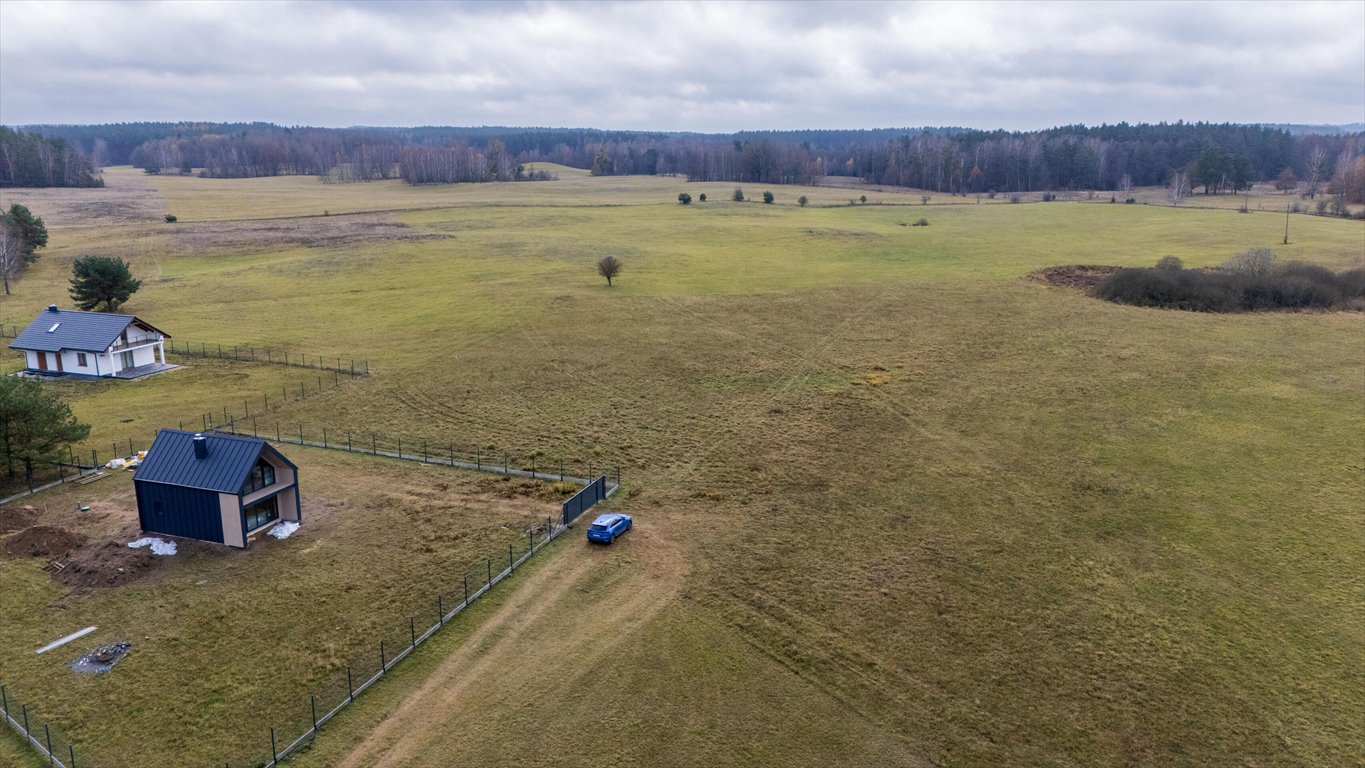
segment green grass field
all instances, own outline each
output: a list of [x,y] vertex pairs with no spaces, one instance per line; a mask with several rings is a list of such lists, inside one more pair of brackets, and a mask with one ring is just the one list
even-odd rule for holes
[[[1365,586],[1365,331],[1360,313],[1200,315],[1117,306],[1027,279],[1033,269],[1069,263],[1149,265],[1166,254],[1203,267],[1255,246],[1340,269],[1365,263],[1365,223],[1295,215],[1286,247],[1281,196],[1252,197],[1252,211],[1075,201],[1017,205],[874,190],[867,205],[847,206],[854,189],[774,187],[777,205],[730,202],[731,186],[652,177],[594,178],[562,168],[558,182],[411,188],[395,183],[325,185],[312,178],[205,180],[113,170],[106,190],[4,191],[0,203],[25,202],[52,227],[52,245],[0,303],[0,323],[21,325],[63,293],[71,259],[86,252],[125,255],[146,282],[127,308],[181,338],[368,358],[375,374],[271,411],[281,422],[506,449],[518,456],[621,466],[637,530],[610,551],[559,544],[524,588],[429,648],[339,719],[299,764],[316,766],[457,763],[724,765],[1315,765],[1352,763],[1365,739],[1361,591]],[[101,447],[307,377],[288,368],[185,360],[186,369],[131,385],[60,386]],[[70,596],[89,611],[130,610],[161,595]],[[592,264],[612,253],[626,268],[610,290]],[[5,675],[31,647],[9,642],[0,651]],[[709,202],[678,206],[677,192],[708,192]],[[75,715],[67,730],[94,733]]]

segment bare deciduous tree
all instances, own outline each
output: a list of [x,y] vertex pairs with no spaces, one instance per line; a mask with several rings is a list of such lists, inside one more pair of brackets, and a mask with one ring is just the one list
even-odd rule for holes
[[613,278],[619,275],[622,268],[621,262],[613,256],[605,256],[597,263],[597,267],[599,274],[606,278],[610,288]]
[[1327,165],[1327,153],[1321,145],[1315,145],[1310,152],[1308,159],[1309,180],[1308,195],[1314,199],[1319,190],[1318,184],[1323,180]]
[[16,276],[26,263],[23,243],[20,237],[8,227],[0,224],[0,277],[3,281],[4,291],[6,295],[10,294],[10,278]]
[[1178,205],[1183,198],[1190,192],[1190,185],[1188,177],[1184,170],[1178,170],[1173,173],[1168,191],[1168,195],[1173,205]]

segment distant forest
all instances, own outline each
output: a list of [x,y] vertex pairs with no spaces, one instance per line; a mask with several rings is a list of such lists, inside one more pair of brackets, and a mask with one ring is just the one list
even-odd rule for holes
[[77,146],[58,136],[46,136],[38,133],[18,132],[0,125],[0,187],[94,187],[103,185],[87,155]]
[[[777,131],[704,134],[503,127],[325,128],[285,127],[264,123],[144,123],[80,126],[34,126],[2,133],[0,185],[76,185],[88,180],[90,167],[129,163],[153,173],[178,172],[225,178],[312,174],[335,182],[400,178],[414,184],[526,179],[525,163],[545,161],[588,170],[597,175],[673,174],[692,180],[746,183],[813,183],[824,177],[844,177],[874,184],[919,188],[945,194],[1063,190],[1122,190],[1137,186],[1165,186],[1174,178],[1206,193],[1237,191],[1256,181],[1296,179],[1315,193],[1325,187],[1357,197],[1341,186],[1365,150],[1365,133],[1302,133],[1303,128],[1207,123],[1076,125],[1029,132],[984,131],[962,128]],[[10,152],[9,145],[49,146],[44,152]],[[53,157],[68,157],[61,173],[30,168],[54,169]]]

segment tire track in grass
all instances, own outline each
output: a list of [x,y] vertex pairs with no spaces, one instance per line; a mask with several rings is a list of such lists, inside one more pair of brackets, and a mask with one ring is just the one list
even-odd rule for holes
[[[634,634],[660,613],[681,590],[689,569],[676,544],[647,525],[640,525],[621,544],[603,553],[582,543],[576,551],[560,553],[518,585],[512,598],[500,606],[410,694],[336,764],[340,768],[393,768],[423,754],[436,738],[445,733],[470,690],[496,672],[501,686],[531,689],[546,672],[547,658],[562,667],[589,668],[628,641]],[[604,561],[614,562],[631,555],[648,557],[649,567],[646,578],[625,578],[607,587],[611,595],[600,598],[590,614],[564,606],[566,595],[598,583]]]

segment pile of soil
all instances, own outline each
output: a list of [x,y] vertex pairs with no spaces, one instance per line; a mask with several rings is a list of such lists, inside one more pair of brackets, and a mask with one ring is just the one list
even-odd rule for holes
[[12,508],[0,507],[0,535],[21,530],[34,524],[37,519],[37,512],[31,505],[18,508]]
[[84,543],[87,539],[83,535],[70,532],[62,528],[38,525],[29,527],[17,533],[10,535],[3,540],[3,550],[5,554],[14,557],[54,557],[65,553]]
[[132,549],[119,542],[104,542],[89,545],[71,552],[64,568],[53,575],[56,581],[67,586],[81,588],[121,586],[145,575],[155,566],[157,558],[146,548]]
[[1121,267],[1104,265],[1065,265],[1037,270],[1029,275],[1033,280],[1056,286],[1082,288],[1091,288],[1118,271]]

